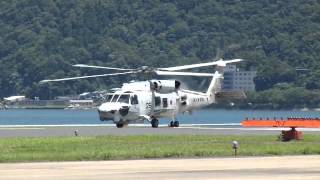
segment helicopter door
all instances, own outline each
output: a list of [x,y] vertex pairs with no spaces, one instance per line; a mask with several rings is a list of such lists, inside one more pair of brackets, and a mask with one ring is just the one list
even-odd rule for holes
[[161,104],[161,97],[159,96],[155,96],[154,101],[154,110],[157,111],[161,109],[162,109]]
[[139,114],[139,105],[138,96],[135,94],[131,94],[130,99],[130,105],[131,103],[130,111],[135,113],[138,114]]
[[143,115],[151,115],[152,113],[153,106],[152,101],[152,93],[143,93],[143,95],[142,93],[140,97],[139,95],[139,102],[140,114]]
[[159,96],[155,96],[155,107],[158,108],[161,106],[161,97]]

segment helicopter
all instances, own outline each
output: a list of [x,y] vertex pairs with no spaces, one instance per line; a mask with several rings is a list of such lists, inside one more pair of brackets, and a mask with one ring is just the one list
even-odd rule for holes
[[[242,61],[242,59],[225,60],[221,59],[219,60],[210,62],[163,68],[152,68],[145,66],[135,69],[118,68],[112,67],[79,64],[73,65],[74,67],[89,68],[116,70],[120,72],[109,74],[104,74],[55,79],[43,80],[39,83],[55,82],[79,79],[133,74],[154,74],[162,76],[185,76],[210,77],[211,81],[206,92],[200,92],[182,88],[180,80],[160,80],[154,79],[143,81],[132,81],[128,83],[124,83],[121,88],[115,88],[112,93],[107,93],[105,101],[97,108],[99,115],[101,121],[113,121],[116,125],[116,127],[121,128],[130,123],[142,122],[146,121],[150,122],[152,128],[157,128],[159,125],[159,118],[168,118],[172,120],[168,123],[169,127],[179,127],[179,121],[176,119],[178,114],[192,111],[218,102],[217,99],[220,97],[234,96],[238,98],[245,98],[245,93],[228,93],[222,91],[223,69],[228,64]],[[202,67],[206,67],[209,66],[218,66],[214,73],[203,73],[180,71],[184,70]]]

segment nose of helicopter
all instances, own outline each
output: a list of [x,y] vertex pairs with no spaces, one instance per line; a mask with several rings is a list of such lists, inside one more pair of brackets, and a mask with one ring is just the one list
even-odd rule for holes
[[116,111],[120,109],[119,105],[117,104],[119,103],[112,103],[114,104],[108,103],[105,103],[101,104],[98,108],[99,112],[107,112]]
[[105,103],[101,104],[98,108],[98,111],[100,116],[100,120],[113,120],[115,116],[115,115],[120,114],[122,116],[126,116],[128,114],[129,110],[129,104],[123,103],[119,103],[116,102],[112,103]]

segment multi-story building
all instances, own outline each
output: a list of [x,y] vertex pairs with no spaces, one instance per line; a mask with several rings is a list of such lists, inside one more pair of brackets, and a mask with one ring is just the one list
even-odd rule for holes
[[256,71],[238,71],[240,70],[236,68],[236,65],[229,65],[225,68],[224,75],[224,79],[223,88],[224,90],[233,91],[255,91],[255,88],[254,79],[256,75]]

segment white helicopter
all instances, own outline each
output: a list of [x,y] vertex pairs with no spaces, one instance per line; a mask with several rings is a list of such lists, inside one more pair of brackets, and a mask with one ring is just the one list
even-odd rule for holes
[[[217,97],[236,96],[241,98],[245,97],[245,93],[225,94],[221,89],[223,74],[223,69],[227,64],[242,61],[242,59],[224,60],[220,59],[220,60],[212,62],[195,64],[164,68],[157,68],[153,69],[146,66],[138,69],[128,69],[109,67],[78,64],[72,66],[78,67],[108,69],[122,71],[126,71],[117,73],[85,76],[39,81],[42,83],[49,82],[54,82],[87,78],[98,77],[122,75],[126,74],[147,73],[153,73],[158,75],[173,76],[187,76],[210,77],[212,78],[211,82],[206,92],[191,91],[180,87],[181,82],[177,80],[152,80],[126,83],[125,82],[121,88],[114,89],[115,92],[107,94],[106,101],[99,106],[98,109],[99,116],[101,121],[113,121],[119,129],[126,125],[135,122],[143,122],[146,120],[150,122],[153,128],[157,128],[159,124],[159,118],[168,118],[172,119],[169,124],[169,127],[179,127],[179,121],[175,119],[179,113],[190,112],[195,109],[197,109],[217,102]],[[215,73],[206,73],[182,72],[179,70],[183,70],[207,66],[216,66],[218,67]]]

